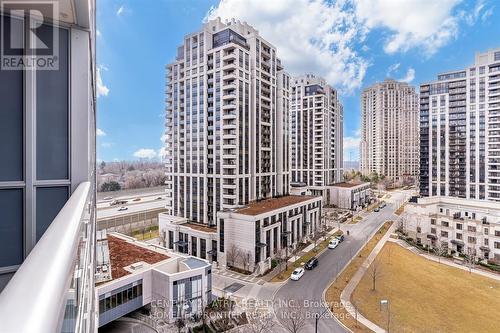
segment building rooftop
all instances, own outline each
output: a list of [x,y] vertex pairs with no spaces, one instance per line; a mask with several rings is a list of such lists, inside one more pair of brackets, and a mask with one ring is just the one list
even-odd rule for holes
[[239,214],[248,215],[252,215],[252,216],[261,214],[275,210],[281,208],[303,202],[311,199],[320,198],[316,196],[304,195],[290,195],[281,197],[268,199],[260,201],[255,201],[242,208],[236,209],[235,212]]
[[130,241],[114,236],[108,235],[107,240],[109,248],[109,253],[112,277],[112,279],[118,279],[131,273],[124,268],[138,262],[144,262],[150,264],[155,264],[159,262],[170,258],[169,256],[155,251],[150,250],[142,246],[136,245]]
[[331,185],[337,187],[350,188],[355,187],[363,184],[367,184],[364,182],[342,182],[333,184]]
[[205,225],[197,223],[187,222],[180,225],[193,229],[194,230],[211,233],[215,233],[217,232],[216,228],[212,227],[209,227]]

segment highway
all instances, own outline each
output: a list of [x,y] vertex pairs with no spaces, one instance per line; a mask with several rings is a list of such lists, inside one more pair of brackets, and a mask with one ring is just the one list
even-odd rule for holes
[[[112,217],[118,217],[122,215],[125,215],[140,212],[156,209],[163,208],[165,207],[165,200],[164,199],[160,200],[150,200],[143,202],[135,202],[129,201],[129,203],[123,205],[109,206],[101,208],[98,208],[97,213],[97,218],[100,219]],[[129,209],[122,211],[118,211],[118,209],[123,206]]]
[[[298,281],[289,281],[280,288],[275,295],[274,300],[274,309],[278,319],[282,318],[284,312],[286,308],[279,305],[288,300],[299,300],[308,302],[312,305],[305,310],[310,319],[305,327],[304,332],[315,332],[315,321],[313,318],[319,313],[324,313],[326,308],[322,304],[323,293],[333,280],[376,230],[387,220],[396,220],[394,212],[398,203],[401,203],[404,198],[409,196],[412,191],[402,191],[400,192],[390,192],[391,196],[386,207],[379,212],[375,212],[369,213],[360,223],[349,225],[347,224],[342,226],[343,231],[349,230],[350,234],[337,248],[332,250],[328,249],[319,257],[319,265],[311,271],[306,271],[303,277]],[[331,317],[327,311],[324,318],[319,319],[318,326],[318,332],[324,333],[339,332],[347,332],[335,319]]]

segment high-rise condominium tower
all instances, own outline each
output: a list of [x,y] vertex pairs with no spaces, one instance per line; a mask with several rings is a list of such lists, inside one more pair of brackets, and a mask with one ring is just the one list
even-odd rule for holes
[[210,226],[216,226],[216,213],[221,210],[234,208],[252,201],[288,193],[289,173],[288,157],[289,141],[288,125],[289,109],[289,76],[284,72],[274,46],[262,38],[256,30],[248,24],[235,21],[224,23],[217,19],[204,24],[202,30],[185,36],[183,45],[179,46],[176,60],[167,66],[166,111],[167,214]]
[[325,187],[342,180],[343,162],[342,142],[343,138],[343,108],[339,101],[337,91],[328,85],[323,78],[309,74],[292,79],[291,108],[291,181],[306,184],[309,191],[314,195],[321,195],[326,196]]
[[414,177],[418,175],[419,157],[418,131],[419,127],[418,95],[413,87],[405,83],[387,79],[364,90],[361,97],[361,121],[360,168],[363,173],[367,175],[375,172],[390,178],[395,181],[399,181],[409,177]]
[[462,198],[495,200],[500,202],[500,48],[481,54],[477,54],[473,65],[466,69],[440,74],[437,81],[421,85],[420,112],[420,194],[424,196],[449,196]]

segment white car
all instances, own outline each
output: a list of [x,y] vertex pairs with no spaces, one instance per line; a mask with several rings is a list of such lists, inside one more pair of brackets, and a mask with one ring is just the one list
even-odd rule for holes
[[290,278],[295,281],[299,280],[304,274],[304,269],[302,268],[296,268],[292,273]]
[[119,208],[118,211],[123,211],[128,210],[128,207],[123,206]]
[[330,249],[334,249],[338,246],[339,242],[339,240],[338,239],[334,239],[330,241],[328,245],[329,250]]

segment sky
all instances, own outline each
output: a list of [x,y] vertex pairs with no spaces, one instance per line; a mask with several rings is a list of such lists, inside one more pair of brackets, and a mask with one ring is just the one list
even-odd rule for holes
[[344,109],[344,160],[359,160],[360,93],[363,89],[388,77],[406,82],[418,88],[421,83],[435,80],[438,73],[464,68],[474,62],[475,53],[500,47],[500,1],[491,0],[271,0],[99,0],[97,4],[97,96],[97,161],[158,159],[162,156],[165,100],[165,65],[174,60],[177,48],[181,44],[185,35],[199,30],[205,20],[221,16],[222,20],[234,18],[248,23],[258,29],[262,37],[276,46],[278,55],[287,71],[292,75],[311,73],[324,77],[339,93]]

